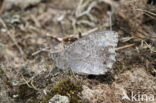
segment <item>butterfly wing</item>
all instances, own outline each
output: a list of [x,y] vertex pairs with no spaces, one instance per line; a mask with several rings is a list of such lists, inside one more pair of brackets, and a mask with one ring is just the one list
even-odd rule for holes
[[57,55],[54,59],[55,62],[57,67],[64,69],[70,68],[73,71],[78,73],[93,74],[97,75],[99,74],[103,74],[108,71],[108,69],[112,67],[112,66],[115,61],[115,48],[117,44],[118,39],[118,35],[115,33],[111,31],[103,31],[99,32],[93,33],[67,46],[63,52],[57,53]]

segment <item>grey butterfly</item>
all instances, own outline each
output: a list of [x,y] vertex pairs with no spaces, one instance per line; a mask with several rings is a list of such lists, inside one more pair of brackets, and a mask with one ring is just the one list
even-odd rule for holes
[[85,74],[92,74],[97,75],[104,74],[109,70],[111,70],[113,64],[116,60],[115,57],[116,53],[115,52],[115,48],[117,45],[118,39],[118,35],[116,32],[110,31],[99,31],[97,32],[91,33],[84,37],[72,43],[73,44],[66,45],[63,50],[56,53],[52,53],[52,58],[54,61],[56,66],[61,69],[71,69],[73,72]]

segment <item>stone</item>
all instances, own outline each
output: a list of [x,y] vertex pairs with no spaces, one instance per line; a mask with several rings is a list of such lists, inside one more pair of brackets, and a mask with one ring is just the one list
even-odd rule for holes
[[69,98],[67,96],[63,96],[58,94],[54,96],[49,100],[49,102],[47,103],[70,103]]

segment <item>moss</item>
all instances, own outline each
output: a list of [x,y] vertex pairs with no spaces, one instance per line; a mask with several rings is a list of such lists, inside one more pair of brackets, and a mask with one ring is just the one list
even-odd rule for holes
[[69,79],[64,79],[66,80],[61,81],[56,84],[54,88],[52,88],[51,93],[55,94],[59,94],[63,95],[68,96],[71,102],[72,103],[81,103],[81,99],[80,99],[79,95],[82,90],[82,87],[80,83],[73,81]]
[[119,62],[116,62],[114,65],[115,70],[114,68],[115,72],[116,73],[118,73],[116,74],[123,72],[124,71],[124,67],[123,63]]
[[49,94],[41,99],[42,100],[38,100],[34,98],[30,101],[28,102],[31,103],[48,103],[48,102],[54,95],[59,94],[64,96],[68,96],[70,100],[70,103],[82,103],[81,98],[79,96],[82,90],[82,85],[79,83],[75,81],[70,80],[72,79],[67,78],[65,79],[60,81],[56,83],[54,87],[52,88],[51,89]]
[[20,95],[22,99],[32,96],[35,96],[36,94],[36,90],[35,90],[32,88],[28,87],[28,85],[24,84],[25,85],[21,85],[19,89],[20,91]]
[[27,100],[27,99],[32,97],[36,97],[36,93],[38,92],[34,89],[27,86],[29,85],[26,84],[22,84],[24,85],[20,85],[17,92],[18,92],[19,96],[17,99],[16,97],[17,101],[20,100]]
[[2,77],[6,76],[3,70],[0,68],[0,78],[4,78]]
[[132,69],[133,69],[133,64],[129,65],[131,64],[125,63],[124,61],[120,62],[122,61],[119,62],[118,60],[114,65],[113,69],[114,67],[114,74],[116,75],[120,75],[120,74]]

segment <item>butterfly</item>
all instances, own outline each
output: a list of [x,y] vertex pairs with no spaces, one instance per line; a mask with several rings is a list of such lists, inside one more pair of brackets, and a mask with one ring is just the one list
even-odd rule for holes
[[74,72],[78,73],[87,74],[99,75],[104,74],[112,68],[114,62],[116,61],[115,56],[116,56],[115,47],[117,46],[118,40],[118,35],[116,32],[112,31],[100,31],[92,33],[91,33],[70,44],[65,46],[62,50],[56,53],[52,53],[51,56],[56,66],[57,67],[61,69],[70,69]]

